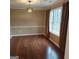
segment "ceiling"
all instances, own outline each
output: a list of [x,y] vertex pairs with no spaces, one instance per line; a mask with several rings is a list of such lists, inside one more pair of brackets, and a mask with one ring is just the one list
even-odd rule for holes
[[[62,0],[31,0],[31,7],[35,9],[42,9],[47,7],[48,6],[58,2]],[[28,0],[11,0],[10,3],[10,8],[13,9],[26,9],[27,8],[29,3],[28,4]]]

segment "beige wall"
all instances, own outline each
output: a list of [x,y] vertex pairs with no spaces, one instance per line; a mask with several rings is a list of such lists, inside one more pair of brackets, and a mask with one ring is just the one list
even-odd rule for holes
[[11,19],[11,35],[15,35],[28,34],[32,34],[41,33],[45,33],[46,17],[46,11],[44,10],[36,10],[31,13],[28,13],[27,10],[19,9],[11,9],[10,15],[11,17],[10,21]]
[[67,34],[66,44],[65,53],[65,59],[69,59],[69,29],[68,27]]

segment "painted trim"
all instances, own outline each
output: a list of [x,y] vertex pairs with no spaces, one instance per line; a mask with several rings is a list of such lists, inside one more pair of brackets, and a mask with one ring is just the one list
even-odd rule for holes
[[32,27],[46,27],[44,26],[11,26],[11,28],[21,28]]
[[19,56],[10,56],[10,59],[19,59]]
[[51,40],[51,37],[49,40],[53,42],[57,47],[60,47],[55,41]]
[[21,34],[11,35],[11,37],[16,36],[24,36],[35,35],[44,35],[44,33],[34,33],[32,34]]
[[10,39],[14,36],[10,35]]

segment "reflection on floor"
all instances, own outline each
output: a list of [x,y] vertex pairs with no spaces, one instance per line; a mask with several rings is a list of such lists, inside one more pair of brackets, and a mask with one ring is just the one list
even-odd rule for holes
[[37,36],[27,36],[13,37],[10,42],[11,49],[10,47],[11,54],[9,55],[14,56],[19,56],[20,59],[63,59],[63,56],[59,49],[60,48],[58,48],[47,39],[46,40],[45,36],[41,35]]
[[58,59],[58,55],[55,51],[54,49],[53,51],[51,47],[48,47],[47,50],[47,59]]

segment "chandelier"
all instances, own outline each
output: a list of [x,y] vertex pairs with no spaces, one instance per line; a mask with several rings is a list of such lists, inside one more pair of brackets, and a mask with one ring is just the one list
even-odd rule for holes
[[31,8],[31,1],[30,0],[28,1],[29,3],[27,10],[29,14],[30,13],[34,10]]

